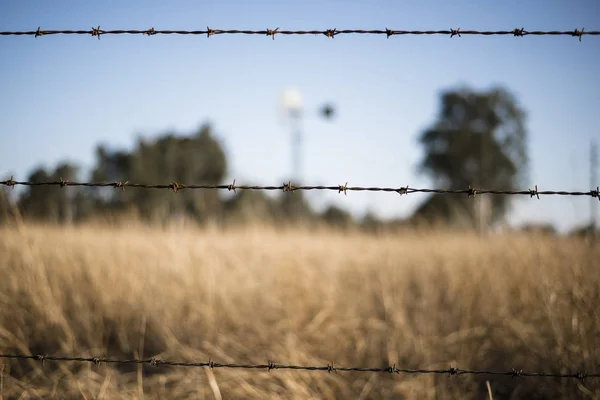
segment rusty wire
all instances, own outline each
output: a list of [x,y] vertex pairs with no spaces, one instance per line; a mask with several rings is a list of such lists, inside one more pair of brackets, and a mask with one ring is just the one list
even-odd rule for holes
[[503,190],[477,189],[470,187],[466,189],[437,189],[401,187],[374,187],[348,186],[348,181],[343,185],[328,186],[318,185],[303,185],[295,186],[290,182],[277,186],[245,185],[236,185],[235,178],[232,184],[210,185],[203,185],[185,184],[174,182],[167,184],[151,184],[133,183],[128,181],[106,182],[77,182],[66,180],[37,182],[25,181],[15,181],[12,176],[10,180],[0,181],[0,185],[11,187],[19,185],[26,186],[58,186],[63,187],[67,186],[82,187],[111,187],[123,190],[128,187],[144,189],[168,189],[176,192],[187,189],[206,190],[226,190],[230,191],[245,190],[280,191],[287,192],[319,190],[335,191],[346,194],[350,191],[391,192],[401,194],[399,195],[414,193],[459,194],[467,194],[470,198],[482,194],[507,195],[525,195],[539,199],[539,195],[582,196],[589,196],[600,199],[600,186],[587,192],[581,191],[540,191],[535,184],[535,189],[519,190]]
[[274,41],[275,35],[324,35],[329,38],[333,38],[338,35],[349,34],[387,35],[386,37],[401,35],[449,35],[450,37],[466,35],[481,35],[485,36],[498,35],[507,35],[515,37],[522,37],[530,35],[539,36],[543,35],[556,36],[567,36],[578,37],[580,42],[584,35],[600,35],[600,31],[585,31],[585,28],[568,31],[560,31],[556,30],[548,31],[527,31],[523,27],[510,30],[482,31],[474,30],[461,30],[461,28],[444,30],[394,30],[386,28],[382,30],[347,29],[305,30],[279,30],[281,28],[260,30],[218,29],[212,29],[207,26],[205,30],[157,30],[153,27],[146,30],[127,29],[111,30],[102,30],[99,25],[88,30],[43,30],[39,26],[37,30],[27,31],[0,31],[0,36],[32,36],[36,37],[61,34],[68,35],[90,35],[99,39],[103,35],[133,34],[151,36],[160,34],[167,35],[205,35],[209,37],[214,35],[227,34],[260,35],[271,37]]
[[222,368],[256,370],[265,370],[269,372],[273,370],[282,369],[307,371],[346,372],[377,372],[393,374],[437,374],[460,375],[497,375],[519,377],[575,379],[582,380],[593,378],[600,378],[600,372],[589,373],[584,371],[564,373],[538,372],[527,372],[520,369],[513,369],[509,371],[491,370],[473,370],[451,367],[447,369],[420,369],[397,368],[396,364],[384,367],[336,367],[332,361],[324,366],[315,365],[311,366],[281,364],[269,361],[265,364],[216,363],[211,359],[207,362],[168,361],[153,357],[148,359],[125,359],[98,357],[82,357],[14,354],[0,354],[0,359],[27,359],[39,361],[43,364],[45,361],[91,363],[98,365],[104,364],[143,364],[155,367],[163,366],[193,367]]

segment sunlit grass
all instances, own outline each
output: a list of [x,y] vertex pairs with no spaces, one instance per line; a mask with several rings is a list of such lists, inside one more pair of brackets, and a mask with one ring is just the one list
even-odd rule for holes
[[[559,372],[600,370],[600,272],[597,262],[600,250],[577,240],[523,236],[481,238],[464,234],[441,233],[376,236],[320,230],[277,230],[261,227],[227,231],[186,229],[180,230],[98,226],[62,228],[25,225],[0,230],[0,352],[115,357],[157,357],[168,360],[255,363],[277,362],[290,364],[387,367],[395,363],[398,368],[462,368]],[[485,398],[487,378],[497,398],[575,397],[588,398],[584,390],[600,395],[599,380],[586,380],[580,388],[576,382],[546,379],[328,372],[258,371],[172,367],[127,367],[31,361],[2,361],[2,397],[7,398],[36,398],[56,394],[58,398],[351,398]]]

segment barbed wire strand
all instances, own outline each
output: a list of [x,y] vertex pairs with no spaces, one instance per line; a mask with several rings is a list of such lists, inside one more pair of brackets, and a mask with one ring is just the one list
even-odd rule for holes
[[539,191],[536,184],[535,189],[519,190],[498,190],[469,188],[465,189],[439,189],[400,187],[374,187],[348,186],[348,181],[343,185],[330,186],[316,185],[303,185],[295,186],[290,182],[277,186],[247,185],[236,185],[235,178],[232,184],[210,185],[191,185],[174,182],[167,184],[145,184],[119,181],[115,182],[74,182],[66,180],[37,182],[25,181],[15,181],[12,176],[10,180],[0,181],[1,185],[10,187],[19,186],[58,186],[63,187],[67,186],[80,187],[108,187],[119,188],[124,191],[127,187],[143,189],[169,189],[175,192],[186,189],[199,190],[226,190],[230,191],[247,190],[280,191],[286,192],[320,190],[335,191],[346,194],[350,191],[393,192],[400,194],[421,193],[450,194],[466,194],[470,197],[474,197],[479,194],[510,195],[525,195],[538,198],[542,195],[581,196],[589,196],[600,199],[600,186],[587,192],[579,191]]
[[418,374],[478,375],[498,375],[520,377],[577,379],[582,380],[590,378],[600,378],[600,372],[589,373],[584,371],[569,373],[529,372],[513,369],[509,371],[489,370],[471,370],[452,367],[445,369],[417,369],[397,368],[396,364],[386,367],[336,367],[332,361],[325,366],[309,366],[281,364],[269,361],[265,364],[256,364],[216,363],[211,359],[207,362],[191,362],[162,360],[158,358],[140,359],[126,359],[95,357],[82,357],[14,354],[0,354],[0,359],[27,359],[39,361],[43,363],[46,361],[92,363],[99,365],[104,363],[109,364],[146,364],[154,367],[165,366],[192,367],[223,368],[257,370],[265,370],[269,372],[273,370],[282,369],[308,371],[320,371],[335,372],[339,371],[350,372],[370,372]]
[[500,35],[511,35],[515,37],[522,37],[531,35],[536,36],[546,35],[551,36],[567,36],[578,37],[580,42],[584,35],[590,35],[595,36],[600,35],[600,31],[585,31],[585,28],[568,31],[553,30],[549,31],[527,31],[523,27],[510,30],[483,31],[473,30],[461,30],[461,28],[444,30],[393,30],[386,27],[384,30],[347,29],[305,30],[280,30],[280,28],[260,30],[212,29],[207,26],[205,30],[157,30],[153,27],[146,30],[127,29],[109,30],[102,30],[99,25],[88,30],[43,30],[39,26],[37,30],[25,31],[0,31],[0,36],[32,36],[36,37],[52,35],[90,35],[99,39],[103,35],[119,35],[126,34],[151,36],[156,35],[203,35],[210,36],[227,34],[260,35],[271,37],[274,41],[276,35],[324,35],[329,38],[333,38],[338,35],[351,34],[376,35],[386,35],[386,37],[402,35],[450,35],[450,37],[466,35],[481,35],[485,36]]

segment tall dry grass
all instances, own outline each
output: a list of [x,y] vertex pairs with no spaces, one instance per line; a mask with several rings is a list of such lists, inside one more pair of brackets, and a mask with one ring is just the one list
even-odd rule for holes
[[[224,232],[215,230],[168,230],[103,226],[62,228],[27,225],[0,229],[0,353],[30,353],[122,357],[157,357],[176,360],[257,363],[274,362],[307,365],[384,366],[439,368],[519,369],[552,372],[599,371],[600,349],[600,250],[574,240],[523,236],[479,238],[461,234],[430,233],[375,237],[354,233],[256,228]],[[51,397],[64,398],[392,398],[409,399],[488,398],[487,379],[495,398],[591,398],[600,396],[600,382],[528,378],[327,372],[259,371],[171,367],[145,367],[0,360],[2,399]]]

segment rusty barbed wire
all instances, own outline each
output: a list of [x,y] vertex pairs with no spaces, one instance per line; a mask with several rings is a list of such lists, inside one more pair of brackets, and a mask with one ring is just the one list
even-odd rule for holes
[[218,368],[257,370],[264,370],[268,371],[282,369],[306,371],[347,372],[377,372],[393,374],[437,374],[460,375],[497,375],[519,377],[576,379],[583,380],[591,378],[600,378],[600,372],[589,373],[585,371],[563,373],[541,372],[529,372],[514,368],[510,371],[490,370],[472,370],[453,367],[445,369],[427,369],[419,368],[415,369],[403,368],[397,368],[395,364],[384,367],[336,367],[332,361],[325,366],[313,365],[314,366],[280,364],[269,360],[266,364],[252,364],[218,363],[210,359],[206,362],[169,361],[154,357],[147,359],[124,359],[100,357],[83,357],[15,354],[0,354],[0,359],[27,359],[39,361],[43,364],[45,361],[92,363],[96,365],[107,364],[144,364],[155,367],[164,366]]
[[445,35],[451,38],[464,35],[480,35],[484,36],[505,35],[516,37],[532,36],[568,36],[577,37],[580,41],[585,34],[595,36],[600,35],[600,31],[585,31],[585,28],[568,31],[553,30],[549,31],[541,31],[537,30],[529,31],[522,27],[509,30],[482,31],[474,30],[464,30],[451,28],[446,30],[393,30],[386,27],[384,30],[374,29],[370,30],[360,29],[343,29],[339,30],[335,28],[323,30],[282,30],[278,27],[274,29],[256,30],[224,29],[212,29],[207,26],[205,30],[157,30],[153,27],[145,30],[130,29],[102,30],[99,25],[88,30],[42,30],[40,26],[36,30],[26,31],[0,31],[0,36],[32,36],[36,37],[52,35],[90,35],[99,39],[103,35],[119,35],[126,34],[151,36],[156,35],[203,35],[210,36],[226,34],[259,35],[270,37],[274,40],[276,35],[323,35],[330,38],[340,35],[348,34],[385,35],[386,37],[404,35]]
[[29,181],[15,181],[12,176],[9,180],[0,181],[0,185],[11,187],[18,186],[58,186],[62,188],[67,186],[80,187],[110,187],[120,189],[124,191],[127,187],[143,189],[167,189],[176,192],[187,189],[198,190],[226,190],[230,191],[245,190],[280,191],[287,192],[319,190],[335,191],[347,195],[348,191],[393,192],[401,195],[413,193],[458,194],[466,194],[470,197],[483,194],[504,195],[524,195],[537,198],[541,195],[582,196],[589,196],[600,199],[600,187],[587,191],[555,191],[551,190],[539,191],[536,184],[535,189],[519,190],[476,189],[469,186],[467,189],[446,189],[412,188],[408,186],[402,187],[376,187],[348,186],[348,181],[343,185],[328,186],[322,185],[303,185],[295,186],[290,182],[278,186],[250,185],[236,185],[235,178],[232,184],[206,185],[185,184],[174,182],[167,184],[151,184],[133,183],[129,181],[103,182],[78,182],[61,179],[54,181],[33,182]]

